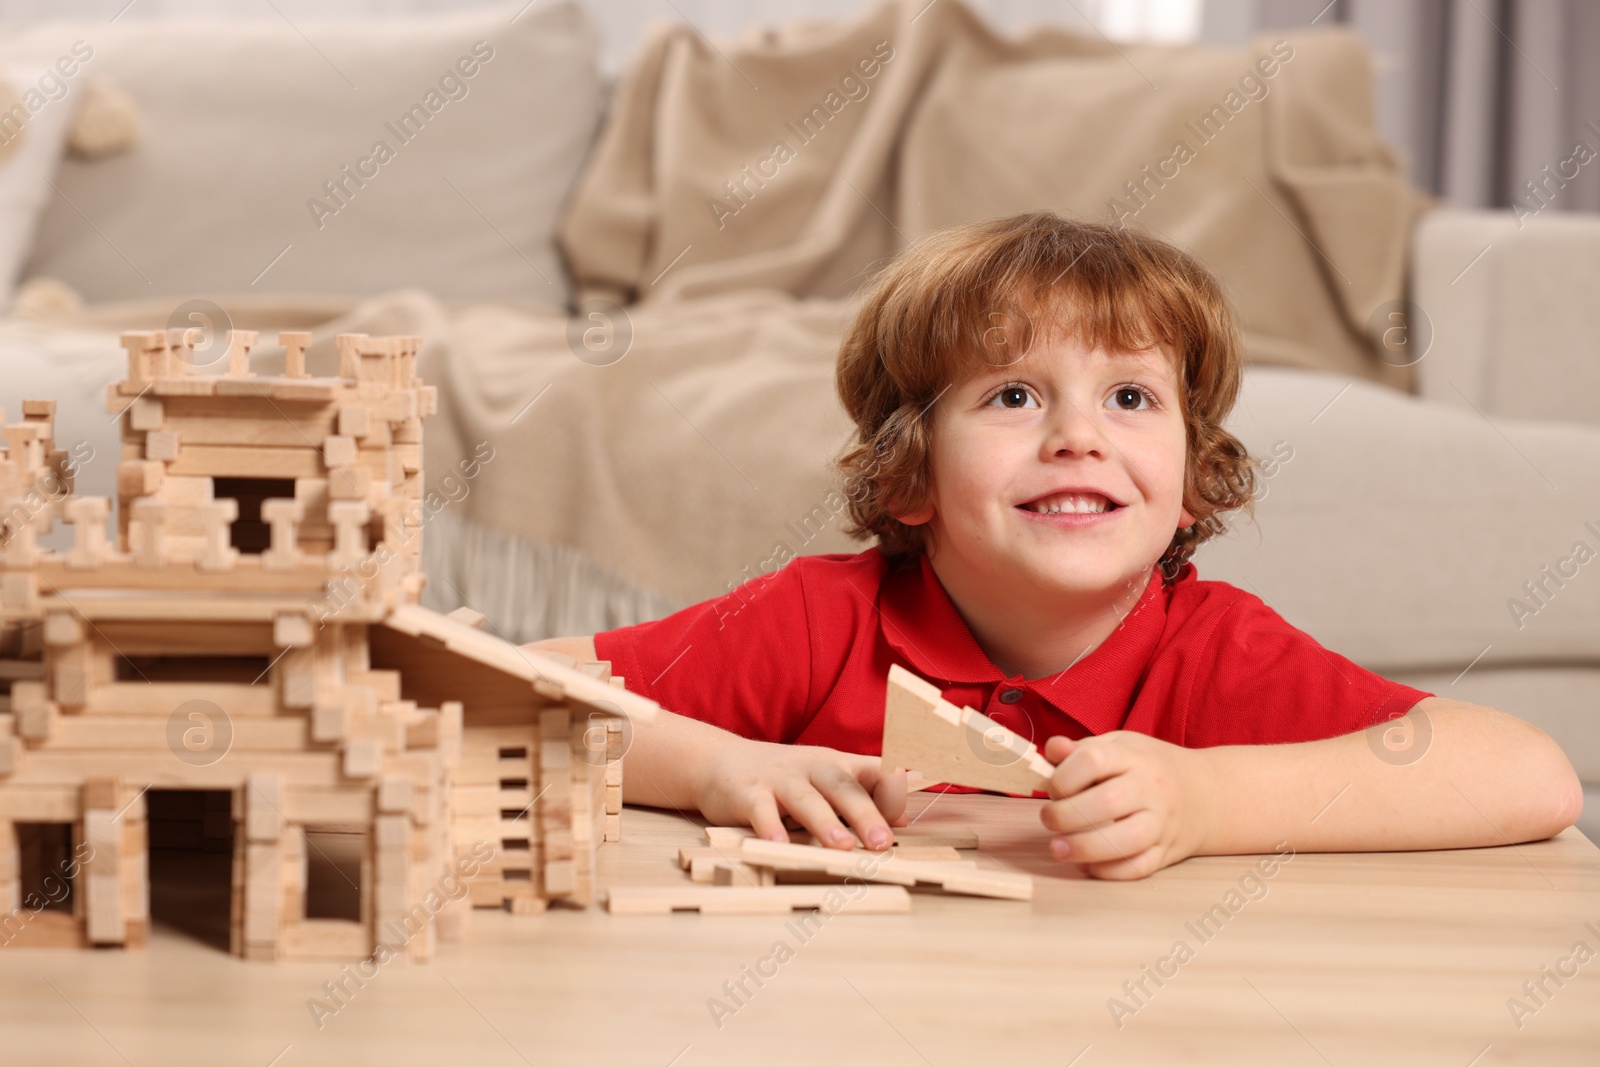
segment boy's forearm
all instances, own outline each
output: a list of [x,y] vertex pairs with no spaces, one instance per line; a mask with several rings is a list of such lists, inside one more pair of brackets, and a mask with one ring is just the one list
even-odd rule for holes
[[691,811],[698,809],[705,770],[714,752],[727,745],[741,743],[742,739],[716,726],[661,709],[652,721],[632,723],[632,734],[625,757],[623,781],[623,800],[629,803]]
[[[718,727],[662,709],[650,723],[632,722],[625,758],[622,799],[628,803],[690,811],[698,810],[704,784],[703,778],[714,754],[726,746],[747,743],[741,738]],[[574,636],[546,639],[521,646],[530,652],[552,652],[585,662],[598,659],[593,636]]]
[[[1369,731],[1306,743],[1195,749],[1210,783],[1208,827],[1198,854],[1263,854],[1284,840],[1300,851],[1365,851],[1474,847],[1537,840],[1560,831],[1575,820],[1582,803],[1581,786],[1561,749],[1542,731],[1501,711],[1457,701],[1430,697],[1409,713],[1412,748],[1388,749]],[[1398,718],[1383,729],[1407,729]]]

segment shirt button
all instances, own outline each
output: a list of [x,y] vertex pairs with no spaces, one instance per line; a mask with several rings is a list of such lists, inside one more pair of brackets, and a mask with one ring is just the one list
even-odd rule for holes
[[1017,703],[1024,697],[1024,690],[1017,688],[1010,688],[1002,691],[999,695],[999,700],[1007,705]]

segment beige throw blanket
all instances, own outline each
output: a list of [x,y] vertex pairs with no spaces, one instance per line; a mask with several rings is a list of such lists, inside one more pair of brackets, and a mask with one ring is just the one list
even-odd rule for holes
[[[1223,277],[1244,319],[1250,359],[1409,384],[1406,371],[1383,366],[1362,335],[1372,309],[1401,296],[1408,236],[1424,201],[1407,187],[1371,126],[1368,61],[1355,37],[1327,30],[1235,51],[1123,45],[1057,31],[999,40],[959,3],[913,0],[851,23],[797,27],[712,46],[683,24],[657,30],[620,86],[609,122],[570,204],[562,238],[583,294],[629,305],[625,313],[577,319],[508,305],[445,305],[423,293],[403,292],[363,303],[319,327],[313,357],[332,367],[329,339],[340,330],[424,335],[421,373],[440,387],[441,409],[426,428],[426,467],[433,486],[486,441],[495,457],[430,523],[425,539],[433,593],[446,604],[464,597],[517,639],[617,626],[723,591],[798,554],[861,549],[841,534],[842,507],[828,463],[849,432],[832,387],[833,360],[852,292],[875,264],[930,229],[1040,207],[1103,219],[1120,212],[1190,248]],[[258,305],[248,325],[277,326]]]
[[1371,73],[1361,41],[1342,29],[1263,38],[1248,50],[1126,45],[1054,30],[1013,41],[997,37],[960,2],[892,2],[854,24],[803,25],[714,46],[685,24],[659,26],[618,88],[611,116],[569,210],[562,236],[575,278],[584,295],[656,303],[767,286],[797,297],[846,297],[875,263],[933,229],[1042,207],[1084,217],[1126,219],[1185,245],[1223,277],[1241,314],[1252,360],[1342,372],[1408,388],[1410,374],[1377,361],[1364,334],[1374,310],[1401,296],[1409,233],[1426,201],[1406,185],[1371,120]]

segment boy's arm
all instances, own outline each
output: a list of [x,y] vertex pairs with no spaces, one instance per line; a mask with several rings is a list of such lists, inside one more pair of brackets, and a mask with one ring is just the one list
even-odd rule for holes
[[1266,854],[1285,841],[1299,851],[1370,851],[1474,847],[1515,843],[1549,837],[1575,822],[1582,807],[1581,784],[1562,750],[1541,730],[1502,711],[1455,700],[1433,697],[1422,699],[1406,716],[1367,730],[1312,742],[1186,749],[1140,734],[1121,731],[1075,741],[1052,737],[1045,757],[1059,762],[1041,819],[1048,828],[1062,832],[1051,845],[1058,858],[1081,864],[1095,877],[1138,878],[1191,855]]
[[[781,820],[786,813],[799,821],[825,845],[850,848],[855,840],[842,830],[841,814],[869,848],[888,848],[892,834],[890,823],[903,823],[906,792],[904,771],[882,775],[879,759],[815,746],[783,745],[750,740],[708,723],[663,709],[652,721],[632,723],[623,782],[623,799],[629,803],[699,812],[715,824],[750,824],[759,836],[781,841],[789,839]],[[593,637],[548,638],[522,647],[532,652],[551,651],[589,662],[596,658]]]
[[1497,709],[1440,697],[1422,699],[1406,716],[1364,731],[1314,742],[1259,746],[1226,746],[1194,750],[1205,762],[1211,783],[1211,815],[1199,854],[1244,854],[1270,852],[1278,842],[1287,841],[1299,851],[1363,851],[1457,848],[1518,843],[1549,837],[1575,822],[1582,808],[1582,786],[1564,753],[1548,735],[1526,722]]

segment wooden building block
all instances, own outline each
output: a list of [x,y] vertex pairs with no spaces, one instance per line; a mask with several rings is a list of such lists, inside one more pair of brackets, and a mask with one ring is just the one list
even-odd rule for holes
[[173,462],[179,459],[181,452],[179,437],[176,432],[163,430],[151,430],[145,436],[144,459],[163,462]]
[[379,782],[377,794],[377,810],[382,813],[406,813],[410,811],[412,799],[412,780],[396,775],[385,775]]
[[343,750],[343,771],[346,776],[354,778],[368,778],[378,775],[381,765],[382,747],[379,741],[368,739],[353,739],[345,742]]
[[570,772],[574,766],[570,739],[562,734],[554,737],[543,735],[539,745],[539,765],[541,770]]
[[102,497],[68,498],[64,506],[65,518],[73,525],[74,541],[67,558],[67,566],[76,569],[91,569],[99,567],[106,557],[108,552],[105,523],[109,508],[109,501]]
[[165,420],[165,409],[161,400],[155,397],[145,396],[136,398],[127,408],[128,424],[132,430],[142,432],[159,431],[163,428]]
[[354,438],[368,437],[371,422],[369,409],[361,405],[341,405],[338,410],[337,421],[337,431],[339,435]]
[[251,842],[277,842],[283,834],[283,782],[280,774],[268,772],[256,772],[249,775],[245,788],[245,827],[246,839]]
[[43,639],[45,644],[54,646],[75,645],[85,638],[85,628],[81,619],[70,611],[52,611],[46,613],[43,625]]
[[45,686],[42,682],[25,680],[12,683],[11,706],[16,719],[16,735],[29,741],[42,741],[50,736],[55,714],[55,706],[47,699]]
[[122,461],[117,468],[117,491],[120,497],[146,497],[158,492],[165,474],[165,466],[158,462],[132,459]]
[[324,438],[322,445],[322,452],[325,465],[329,470],[356,465],[358,456],[358,447],[355,438],[342,435],[330,435]]
[[230,329],[228,333],[227,365],[226,376],[234,378],[250,376],[249,363],[250,352],[260,336],[257,331]]
[[[109,806],[101,807],[96,805],[83,812],[84,842],[88,847],[81,880],[85,893],[84,909],[86,937],[93,944],[122,944],[126,938],[121,877],[122,844],[120,830],[115,821],[115,811]],[[85,786],[85,799],[104,800],[105,782]]]
[[137,564],[143,567],[156,568],[165,567],[169,559],[165,530],[171,506],[167,500],[148,496],[133,500],[131,507],[131,519],[129,531],[130,545]]
[[[947,846],[958,849],[979,849],[979,837],[974,831],[944,830],[912,826],[894,829],[893,845]],[[708,845],[729,849],[737,849],[745,838],[754,836],[752,829],[748,827],[708,826],[703,828]],[[790,831],[790,840],[795,843],[812,843],[812,836],[807,831]],[[862,847],[858,839],[856,847]]]
[[231,545],[231,526],[239,517],[239,502],[231,497],[208,501],[199,508],[204,530],[204,552],[197,565],[201,570],[214,572],[231,570],[237,562],[240,552]]
[[293,331],[284,331],[278,333],[278,344],[285,348],[285,366],[284,377],[293,378],[303,378],[308,376],[305,367],[305,350],[311,345],[312,337],[311,332]]
[[709,863],[698,861],[690,867],[691,880],[698,883],[705,880],[704,873],[709,869],[711,884],[720,885],[772,886],[776,884],[776,876],[773,868],[756,866],[735,862],[716,861]]
[[313,632],[309,618],[304,613],[280,613],[273,618],[273,644],[278,647],[309,647],[313,641]]
[[[39,599],[39,581],[37,573],[7,573],[0,577],[0,602],[7,610],[20,612],[35,610]],[[8,556],[12,547],[23,541],[32,542],[32,530],[25,527],[13,536],[11,545],[7,546]]]
[[82,793],[82,802],[85,809],[102,809],[115,811],[119,806],[119,789],[115,779],[103,777],[88,778],[84,783]]
[[[313,651],[309,648],[295,647],[284,653],[273,669],[280,681],[280,700],[286,708],[309,708],[315,703],[315,659]],[[336,740],[339,734],[328,737],[316,737],[317,740]]]
[[575,875],[574,864],[570,859],[552,862],[546,862],[544,870],[544,888],[548,896],[563,896],[571,894],[575,887]]
[[337,742],[345,739],[349,733],[349,716],[345,705],[339,702],[317,703],[311,710],[311,734],[313,739],[320,742]]
[[899,859],[917,861],[961,861],[962,857],[956,849],[948,846],[930,845],[897,845],[892,848],[892,854]]
[[604,839],[607,843],[621,840],[620,814],[607,813],[605,817]]
[[305,501],[291,498],[273,498],[263,500],[261,506],[261,518],[270,526],[270,545],[262,555],[262,566],[269,570],[294,570],[302,555],[298,545],[298,526],[304,519],[306,511]]
[[[377,816],[375,822],[375,843],[380,853],[389,852],[403,853],[410,847],[411,825],[409,818],[403,814],[384,813]],[[383,872],[380,872],[380,881],[384,881]]]
[[920,862],[857,850],[845,850],[770,841],[749,837],[741,842],[739,858],[746,863],[767,865],[777,868],[823,870],[835,875],[854,877],[864,881],[911,885],[929,883],[954,893],[1021,900],[1032,899],[1033,879],[1027,873],[974,868],[947,862]]
[[372,484],[372,473],[368,468],[361,466],[337,467],[329,471],[327,480],[330,499],[342,501],[366,501],[370,493]]
[[464,705],[459,701],[444,701],[440,703],[437,739],[441,761],[446,768],[457,768],[460,764],[463,739]]
[[1047,788],[1054,768],[1032,743],[970,708],[958,708],[942,699],[938,688],[896,664],[889,669],[882,749],[882,767],[886,772],[898,767],[918,771],[933,781],[1025,795]]
[[337,494],[332,494],[332,483],[341,479],[335,474],[330,476],[330,494],[336,498],[327,505],[328,520],[335,528],[335,544],[331,559],[336,566],[353,566],[365,558],[369,550],[365,528],[371,517],[370,509],[363,499],[340,499]]
[[243,846],[245,854],[243,921],[242,935],[245,946],[257,946],[258,958],[274,958],[282,924],[282,873],[281,869],[282,847],[278,842],[261,843],[249,842]]
[[660,915],[678,911],[698,911],[703,914],[748,915],[787,914],[795,909],[828,909],[830,913],[875,914],[901,914],[910,912],[910,895],[900,886],[858,886],[847,889],[834,885],[791,885],[753,888],[740,886],[690,885],[677,886],[614,886],[608,891],[607,910],[614,915]]
[[469,607],[464,606],[454,609],[445,616],[452,620],[477,629],[482,629],[486,620],[483,614]]

